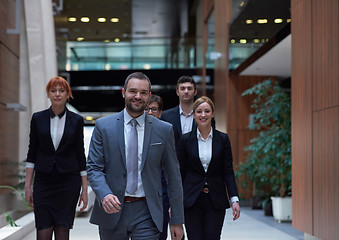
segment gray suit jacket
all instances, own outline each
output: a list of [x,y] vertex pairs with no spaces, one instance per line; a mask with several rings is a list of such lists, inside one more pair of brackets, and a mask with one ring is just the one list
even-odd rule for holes
[[[122,212],[127,178],[126,165],[124,133],[124,118],[122,112],[98,119],[91,140],[87,164],[88,178],[91,186],[96,195],[96,199],[90,220],[91,223],[96,224],[109,229],[114,228],[118,222]],[[184,224],[183,196],[182,183],[180,173],[180,169],[175,150],[174,139],[172,125],[157,119],[152,116],[146,115],[145,119],[144,140],[142,156],[141,176],[146,198],[147,204],[154,222],[160,231],[162,231],[163,219],[162,190],[161,171],[163,170],[168,180],[168,192],[172,218],[170,220],[171,224]],[[101,206],[101,200],[108,194],[113,194],[117,196],[122,204],[122,209],[119,213],[107,214]]]

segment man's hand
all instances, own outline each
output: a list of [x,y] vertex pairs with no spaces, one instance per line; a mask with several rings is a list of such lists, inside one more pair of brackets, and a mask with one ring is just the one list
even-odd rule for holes
[[237,202],[233,202],[232,204],[233,216],[233,221],[237,220],[240,216],[240,209],[239,202],[235,201]]
[[172,224],[170,225],[171,239],[174,240],[181,240],[183,236],[184,232],[182,224]]
[[112,194],[107,194],[102,200],[102,205],[105,212],[109,214],[115,213],[119,212],[121,208],[120,206],[121,204],[117,196],[116,196]]

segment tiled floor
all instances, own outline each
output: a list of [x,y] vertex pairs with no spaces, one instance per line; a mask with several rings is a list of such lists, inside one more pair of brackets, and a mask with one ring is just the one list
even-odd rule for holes
[[[304,239],[304,234],[291,226],[291,223],[277,223],[272,217],[264,216],[263,210],[253,210],[247,207],[242,207],[241,216],[237,221],[233,221],[231,211],[227,211],[222,233],[221,240],[294,240],[300,240]],[[74,228],[71,232],[70,240],[94,240],[99,239],[98,231],[96,226],[89,223],[89,214],[78,216],[75,220]],[[33,232],[21,240],[35,240],[35,232]]]

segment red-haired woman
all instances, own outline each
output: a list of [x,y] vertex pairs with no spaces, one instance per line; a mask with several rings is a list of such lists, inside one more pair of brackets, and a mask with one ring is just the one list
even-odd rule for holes
[[[70,111],[65,107],[69,97],[73,98],[70,87],[66,80],[61,77],[55,77],[50,79],[46,87],[47,96],[51,103],[51,107],[43,111],[37,112],[33,114],[31,121],[29,148],[27,156],[26,167],[25,198],[31,207],[34,207],[35,221],[38,240],[52,239],[53,231],[56,240],[60,240],[69,239],[69,231],[73,225],[75,215],[76,205],[80,196],[79,205],[83,204],[81,211],[85,209],[88,201],[87,188],[86,159],[84,153],[83,130],[84,121],[81,116]],[[31,185],[34,174],[33,192]]]

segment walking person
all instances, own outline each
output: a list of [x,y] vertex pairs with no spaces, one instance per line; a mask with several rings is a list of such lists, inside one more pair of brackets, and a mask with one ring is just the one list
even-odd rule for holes
[[196,84],[193,78],[189,76],[182,76],[177,80],[176,93],[179,99],[179,105],[173,108],[166,110],[162,113],[161,119],[172,124],[175,138],[176,146],[176,151],[177,149],[178,143],[181,135],[191,131],[196,127],[194,120],[192,109],[194,101],[194,97],[195,97],[197,93]]
[[[54,232],[55,240],[65,240],[69,239],[69,231],[73,226],[76,207],[80,194],[79,206],[82,204],[81,212],[87,207],[88,198],[87,193],[86,159],[84,152],[83,130],[84,122],[81,116],[68,110],[65,105],[69,98],[73,98],[70,86],[64,78],[60,77],[55,77],[50,79],[46,87],[47,96],[51,103],[51,107],[43,111],[34,113],[31,120],[30,131],[29,147],[26,164],[25,199],[34,210],[35,222],[38,240],[51,240]],[[32,187],[33,175],[34,179],[33,190]]]
[[[169,220],[169,209],[170,209],[168,196],[167,191],[167,182],[163,172],[162,173],[162,187],[163,193],[162,197],[163,203],[163,229],[159,236],[159,240],[163,239],[167,239],[168,226]],[[151,115],[157,118],[160,118],[162,113],[163,107],[163,100],[160,96],[153,94],[152,94],[150,98],[149,102],[146,108],[145,107],[145,112],[149,115]]]
[[232,203],[233,215],[233,220],[239,219],[240,214],[240,210],[237,186],[235,180],[233,168],[233,161],[230,142],[227,134],[221,132],[212,127],[212,119],[215,109],[213,102],[207,97],[204,96],[197,99],[193,105],[193,114],[198,127],[190,132],[181,136],[178,146],[178,159],[180,164],[184,193],[185,225],[187,236],[189,240],[219,240],[221,235],[226,209],[230,207],[228,196],[230,197]]
[[173,131],[171,125],[156,118],[148,115],[144,112],[151,94],[151,82],[145,74],[138,72],[130,74],[126,79],[121,93],[126,103],[123,111],[97,120],[90,144],[87,166],[89,182],[96,195],[96,199],[90,220],[90,222],[99,226],[99,233],[102,240],[117,240],[140,239],[157,240],[163,225],[162,191],[161,172],[163,171],[168,180],[168,189],[169,201],[172,208],[170,223],[171,239],[181,239],[183,232],[183,195],[179,165],[175,151]]

